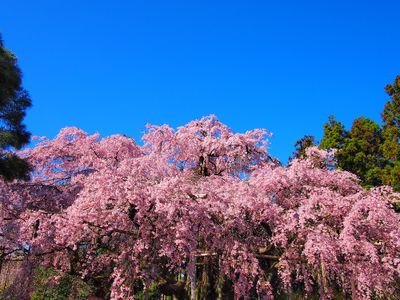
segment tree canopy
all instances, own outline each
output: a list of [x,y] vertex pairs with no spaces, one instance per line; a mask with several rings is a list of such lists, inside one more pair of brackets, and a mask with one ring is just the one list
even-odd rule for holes
[[380,146],[382,142],[382,138],[380,126],[369,118],[361,117],[354,120],[352,127],[344,141],[342,146],[337,153],[338,166],[357,175],[367,187],[382,185],[382,173],[385,166],[386,162],[381,153]]
[[30,135],[22,122],[25,116],[26,109],[31,106],[31,100],[29,94],[22,86],[22,74],[17,64],[17,60],[14,54],[5,48],[0,35],[0,176],[8,180],[19,178],[24,178],[29,170],[29,165],[23,160],[9,151],[10,148],[19,149],[30,141]]
[[356,176],[346,171],[328,168],[334,161],[332,153],[313,147],[307,149],[305,159],[294,159],[287,168],[270,160],[267,149],[266,131],[259,129],[237,134],[213,116],[191,122],[175,130],[167,125],[148,127],[142,147],[126,136],[117,135],[101,139],[98,135],[90,135],[77,128],[65,128],[52,140],[43,139],[35,148],[25,150],[20,155],[25,156],[34,168],[31,182],[16,181],[9,184],[0,183],[0,223],[1,233],[0,264],[12,259],[23,258],[16,282],[5,293],[14,293],[20,300],[33,289],[26,275],[39,268],[52,268],[53,283],[76,276],[93,287],[95,296],[114,299],[160,298],[161,294],[173,293],[181,298],[226,299],[280,298],[284,295],[327,298],[339,295],[356,299],[397,296],[396,284],[400,271],[400,216],[391,207],[400,197],[387,186],[368,190],[361,187]]
[[343,147],[345,140],[348,135],[348,133],[345,129],[344,125],[341,122],[337,121],[333,115],[332,115],[328,117],[328,122],[324,124],[324,128],[323,137],[321,140],[320,145],[319,145],[321,149],[339,149]]
[[300,140],[296,141],[295,146],[295,150],[292,155],[289,159],[291,161],[296,158],[298,159],[303,158],[305,158],[306,154],[306,149],[308,148],[316,145],[316,142],[314,136],[308,135],[304,135]]
[[388,84],[385,88],[387,93],[391,98],[385,105],[382,115],[383,123],[383,129],[382,127],[384,141],[382,147],[384,156],[388,159],[393,161],[400,160],[400,76],[397,76],[395,79],[393,84]]
[[388,164],[385,170],[383,181],[386,184],[393,186],[396,190],[400,191],[400,76],[395,77],[394,84],[388,84],[385,88],[386,91],[391,98],[385,105],[382,115],[383,122],[382,131],[383,138],[382,151],[384,157],[388,160]]

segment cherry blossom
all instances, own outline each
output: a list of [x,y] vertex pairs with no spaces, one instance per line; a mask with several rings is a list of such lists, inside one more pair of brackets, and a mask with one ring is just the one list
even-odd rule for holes
[[[212,269],[208,279],[217,282],[231,282],[236,299],[248,299],[255,295],[270,300],[277,295],[301,291],[305,296],[317,293],[321,299],[331,299],[336,291],[357,299],[393,296],[400,269],[400,218],[391,207],[400,197],[388,187],[366,190],[361,187],[356,176],[335,168],[332,153],[309,147],[306,159],[292,161],[289,166],[282,166],[268,154],[268,132],[258,129],[239,134],[234,132],[214,116],[208,116],[175,129],[168,126],[148,126],[141,146],[122,134],[101,139],[98,134],[90,135],[77,128],[65,128],[52,140],[42,138],[34,148],[19,153],[34,166],[30,181],[0,182],[0,263],[16,257],[25,257],[32,266],[52,266],[61,272],[77,275],[90,282],[100,280],[103,285],[97,296],[114,299],[134,299],[138,291],[146,292],[154,282],[167,289],[168,282],[179,275],[190,283],[183,288],[195,300],[195,289],[201,286],[199,273],[207,274],[207,268]],[[180,282],[173,282],[169,286],[177,287]]]

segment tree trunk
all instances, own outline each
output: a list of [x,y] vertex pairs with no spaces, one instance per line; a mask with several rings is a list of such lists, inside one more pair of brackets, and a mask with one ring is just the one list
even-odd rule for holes
[[192,300],[196,300],[196,291],[197,287],[196,276],[196,257],[193,256],[190,261],[189,264],[188,270],[188,274],[190,281],[190,299]]
[[327,290],[327,283],[325,271],[325,266],[323,262],[324,261],[321,261],[320,266],[320,297],[323,298],[325,297]]
[[223,295],[222,290],[223,280],[221,276],[218,280],[217,287],[216,285],[217,296],[217,300],[223,300]]

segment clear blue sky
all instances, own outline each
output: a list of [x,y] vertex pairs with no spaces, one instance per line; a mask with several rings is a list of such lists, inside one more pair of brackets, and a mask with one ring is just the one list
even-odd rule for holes
[[34,107],[29,110],[26,122],[33,134],[52,137],[63,127],[72,125],[104,135],[123,132],[139,141],[146,123],[180,125],[204,115],[215,114],[237,132],[259,127],[266,128],[273,133],[270,152],[284,161],[292,153],[294,142],[306,133],[321,137],[323,124],[332,113],[349,127],[354,118],[362,115],[380,122],[380,113],[387,98],[383,89],[386,83],[392,82],[396,74],[400,74],[399,1],[237,1],[145,0],[117,1],[62,0],[40,1],[5,1],[1,2],[0,27],[6,46],[18,56],[20,66],[24,73],[24,84],[31,94]]

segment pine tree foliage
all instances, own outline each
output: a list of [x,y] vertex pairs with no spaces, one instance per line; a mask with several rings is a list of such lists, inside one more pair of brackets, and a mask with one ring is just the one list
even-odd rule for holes
[[17,64],[17,60],[14,54],[5,48],[0,35],[0,175],[7,180],[11,180],[15,178],[24,178],[29,170],[29,165],[10,151],[13,149],[19,149],[29,142],[30,136],[23,123],[27,108],[31,107],[31,100],[27,91],[22,86],[22,74]]
[[314,136],[308,135],[304,135],[300,140],[296,141],[295,146],[295,150],[292,155],[289,159],[289,161],[291,161],[296,158],[296,159],[305,158],[306,156],[306,149],[308,148],[316,145],[316,142]]

